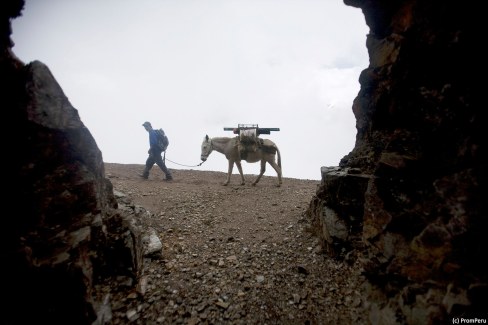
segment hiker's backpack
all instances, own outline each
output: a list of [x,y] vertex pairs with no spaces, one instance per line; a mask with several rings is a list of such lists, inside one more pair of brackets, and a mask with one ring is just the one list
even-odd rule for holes
[[164,152],[167,148],[169,144],[169,142],[168,138],[163,130],[164,129],[157,129],[156,131],[158,143],[158,147]]

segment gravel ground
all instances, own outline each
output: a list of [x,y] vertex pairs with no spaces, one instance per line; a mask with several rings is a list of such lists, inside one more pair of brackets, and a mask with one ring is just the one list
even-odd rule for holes
[[124,193],[124,200],[130,200],[137,210],[146,211],[139,221],[159,238],[163,248],[145,259],[144,272],[136,291],[129,278],[119,278],[121,284],[126,283],[127,290],[111,290],[112,324],[348,324],[366,324],[365,317],[362,313],[360,287],[363,281],[359,266],[336,261],[323,254],[317,239],[312,234],[305,212],[320,181],[284,178],[282,187],[276,187],[276,177],[265,175],[255,187],[250,184],[255,175],[245,175],[248,184],[241,186],[237,175],[232,176],[231,184],[224,187],[225,173],[208,171],[172,169],[175,181],[163,182],[164,175],[156,166],[147,181],[138,176],[144,166],[105,163],[106,175],[111,181],[115,191]]

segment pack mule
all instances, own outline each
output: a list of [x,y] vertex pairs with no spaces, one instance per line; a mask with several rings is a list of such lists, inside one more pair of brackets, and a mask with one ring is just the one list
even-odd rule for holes
[[[228,161],[228,172],[226,181],[223,185],[229,185],[234,163],[237,167],[241,178],[241,185],[245,185],[245,181],[242,169],[241,161],[243,160],[249,163],[261,162],[260,173],[251,185],[255,186],[263,175],[266,169],[266,163],[269,163],[277,173],[278,181],[277,185],[278,187],[282,185],[282,178],[281,157],[279,149],[275,143],[268,139],[259,139],[261,144],[255,150],[247,151],[244,159],[244,158],[241,154],[239,143],[239,137],[217,137],[211,138],[206,134],[201,146],[201,160],[205,162],[213,150],[214,150],[225,155]],[[277,154],[277,162],[275,161]]]

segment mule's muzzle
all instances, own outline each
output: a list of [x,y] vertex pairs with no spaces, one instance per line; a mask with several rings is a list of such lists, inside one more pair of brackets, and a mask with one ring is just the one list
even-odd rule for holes
[[205,156],[201,156],[201,160],[204,161],[208,160],[207,159],[207,157]]

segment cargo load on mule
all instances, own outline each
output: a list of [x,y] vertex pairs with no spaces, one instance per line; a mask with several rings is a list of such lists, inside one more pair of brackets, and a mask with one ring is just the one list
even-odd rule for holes
[[264,134],[271,134],[272,131],[280,131],[280,128],[261,128],[256,124],[238,124],[238,128],[224,127],[224,131],[232,131],[233,133],[238,135],[238,139],[237,144],[240,155],[243,160],[246,160],[247,155],[251,152],[255,152],[259,149],[271,153],[277,152],[274,146],[267,146],[262,138],[259,138],[259,135]]

